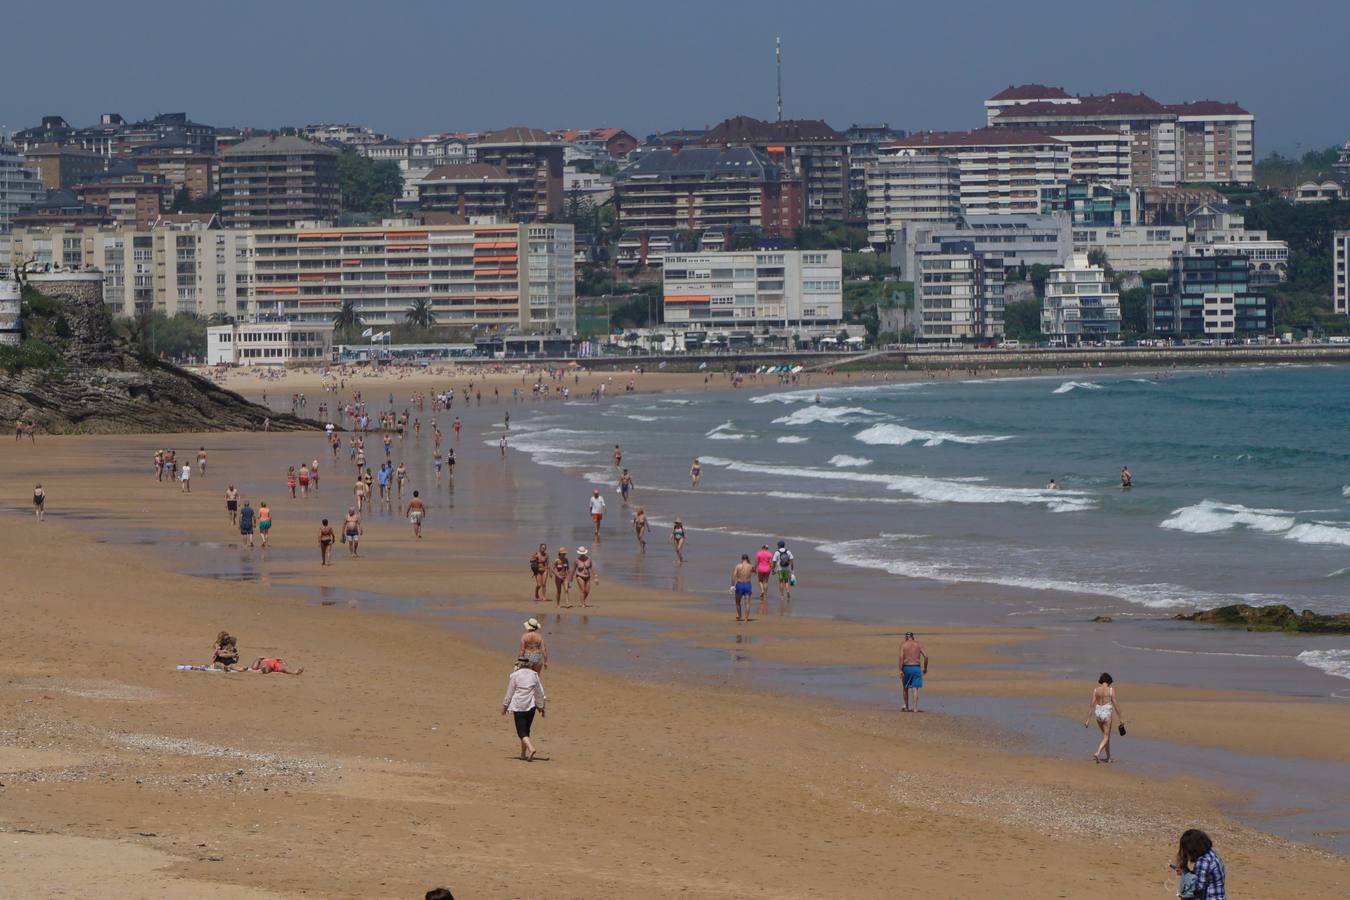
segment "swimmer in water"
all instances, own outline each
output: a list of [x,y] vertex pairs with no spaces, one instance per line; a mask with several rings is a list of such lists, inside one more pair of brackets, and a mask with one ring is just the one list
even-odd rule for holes
[[1058,490],[1058,485],[1055,479],[1052,478],[1046,485],[1046,489],[1051,490]]
[[1121,475],[1121,485],[1122,489],[1128,489],[1132,488],[1132,476],[1127,466],[1122,466]]

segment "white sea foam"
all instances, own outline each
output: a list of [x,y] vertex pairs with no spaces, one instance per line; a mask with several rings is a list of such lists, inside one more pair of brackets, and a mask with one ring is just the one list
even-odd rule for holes
[[830,407],[818,405],[811,405],[796,410],[789,415],[772,420],[773,424],[779,424],[791,426],[798,426],[816,423],[840,423],[871,418],[883,418],[882,414],[860,407]]
[[668,419],[672,417],[647,416],[634,414],[629,414],[625,416],[625,418],[636,421],[643,422],[654,422]]
[[915,442],[923,442],[923,447],[935,447],[945,442],[968,444],[982,444],[1010,440],[1012,436],[996,435],[964,435],[948,432],[914,429],[900,424],[886,423],[871,426],[854,435],[855,439],[869,445],[884,445],[903,446]]
[[1342,495],[1345,497],[1350,497],[1350,484],[1342,487]]
[[1297,657],[1298,661],[1304,664],[1321,670],[1333,676],[1350,679],[1350,649],[1328,649],[1324,650],[1309,650],[1299,653]]
[[783,436],[777,438],[775,442],[782,444],[797,444],[807,442],[809,438],[802,436]]
[[735,426],[733,422],[729,420],[722,424],[708,431],[705,435],[706,439],[717,440],[742,440],[750,435],[734,431]]
[[897,392],[916,389],[928,386],[931,382],[897,382],[892,383],[857,385],[845,385],[816,389],[804,389],[769,393],[749,398],[750,402],[758,404],[776,402],[789,404],[813,402],[818,396],[822,402],[850,397],[857,394],[881,392]]
[[839,468],[846,468],[863,467],[871,464],[872,460],[867,458],[850,456],[845,454],[837,454],[829,459],[829,464]]
[[1350,546],[1350,527],[1345,527],[1334,523],[1320,522],[1296,524],[1283,536],[1287,539],[1306,544],[1322,544]]
[[846,481],[875,485],[924,501],[935,502],[989,504],[1008,503],[1027,505],[1043,505],[1053,512],[1073,512],[1091,508],[1096,504],[1089,496],[1075,491],[1001,487],[920,476],[865,473],[845,470],[773,465],[705,456],[701,460],[706,464],[744,473],[769,475],[777,478],[794,477],[823,480]]
[[1053,394],[1063,394],[1068,393],[1076,389],[1095,390],[1100,390],[1103,385],[1093,382],[1080,382],[1070,381],[1063,383],[1052,391]]
[[1277,509],[1253,509],[1237,504],[1227,504],[1207,499],[1198,504],[1174,510],[1171,516],[1160,524],[1163,528],[1197,534],[1222,532],[1241,526],[1257,531],[1272,533],[1284,532],[1295,526],[1296,521],[1292,513]]

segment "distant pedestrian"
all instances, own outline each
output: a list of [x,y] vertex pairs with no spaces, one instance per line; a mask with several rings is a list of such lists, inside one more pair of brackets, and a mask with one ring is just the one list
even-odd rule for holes
[[[929,660],[925,650],[913,632],[906,632],[899,653],[899,666],[902,680],[903,712],[920,712],[919,693],[923,685],[923,678],[926,674]],[[911,706],[911,690],[913,693]]]
[[1104,671],[1099,677],[1098,682],[1092,693],[1090,704],[1090,716],[1084,723],[1085,727],[1090,727],[1094,719],[1103,737],[1093,755],[1094,763],[1111,763],[1110,741],[1113,719],[1119,719],[1120,734],[1125,735],[1125,725],[1114,687],[1112,676]]
[[334,530],[329,523],[329,519],[323,518],[321,524],[318,537],[321,553],[321,565],[326,566],[331,565],[331,551],[335,538]]
[[45,520],[45,490],[39,482],[35,487],[33,495],[33,502],[36,519],[40,522]]
[[514,671],[510,675],[502,706],[502,715],[513,713],[516,732],[521,744],[520,759],[527,761],[533,760],[537,752],[531,741],[531,730],[536,711],[541,716],[546,716],[546,695],[538,674],[531,667],[531,658],[522,654],[517,660]]
[[189,463],[184,463],[180,471],[181,492],[190,492],[191,467]]
[[251,507],[250,501],[246,500],[243,503],[243,507],[238,514],[238,526],[242,538],[246,538],[250,549],[254,548],[254,528],[256,511]]

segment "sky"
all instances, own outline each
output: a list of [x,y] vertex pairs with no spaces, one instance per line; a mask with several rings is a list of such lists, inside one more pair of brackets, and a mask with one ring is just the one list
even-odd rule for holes
[[43,114],[59,114],[75,125],[93,124],[102,112],[119,112],[129,120],[182,110],[201,123],[268,128],[328,121],[358,123],[395,136],[527,125],[544,128],[620,126],[640,138],[657,130],[709,126],[733,114],[774,118],[774,37],[782,36],[784,117],[823,119],[840,131],[855,123],[884,123],[905,130],[974,128],[984,124],[983,100],[1010,84],[1040,82],[1078,93],[1142,91],[1165,103],[1196,99],[1235,100],[1257,116],[1257,155],[1298,153],[1350,140],[1350,74],[1345,43],[1350,31],[1350,2],[1343,0],[1227,1],[970,0],[948,3],[866,0],[779,0],[601,0],[474,2],[455,0],[281,0],[220,2],[65,0],[59,17],[31,14],[32,26],[7,15],[0,130],[35,126]]

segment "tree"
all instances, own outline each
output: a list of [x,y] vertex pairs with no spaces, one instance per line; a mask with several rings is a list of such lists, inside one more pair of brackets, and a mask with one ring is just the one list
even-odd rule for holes
[[1146,285],[1141,287],[1126,290],[1120,293],[1121,323],[1121,331],[1123,335],[1131,335],[1138,336],[1148,333],[1148,304],[1151,296],[1150,287]]
[[336,331],[343,337],[344,341],[349,343],[357,331],[364,323],[356,307],[354,300],[344,300],[338,312],[333,319],[333,324]]
[[430,299],[425,297],[421,297],[414,300],[406,312],[405,321],[408,325],[423,329],[431,329],[437,321]]
[[392,211],[394,201],[402,196],[403,178],[397,164],[391,161],[374,161],[349,148],[341,150],[338,159],[338,178],[343,210],[347,212],[387,215]]
[[1008,339],[1034,342],[1042,339],[1041,324],[1041,302],[1037,298],[1007,303],[1004,308],[1004,325],[1005,335]]
[[1040,298],[1044,297],[1045,286],[1051,267],[1041,263],[1037,263],[1030,266],[1027,274],[1027,278],[1032,284],[1036,297]]

